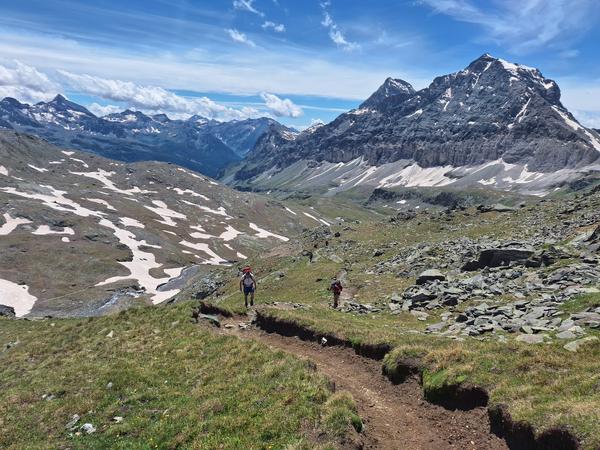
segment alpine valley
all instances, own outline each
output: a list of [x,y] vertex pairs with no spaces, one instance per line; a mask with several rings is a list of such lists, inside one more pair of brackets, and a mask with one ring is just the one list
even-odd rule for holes
[[[0,448],[121,449],[373,449],[598,450],[600,444],[600,132],[582,125],[562,104],[559,86],[538,70],[485,55],[458,72],[436,78],[421,91],[402,80],[390,78],[359,106],[328,123],[297,131],[268,117],[224,122],[193,116],[185,120],[130,110],[99,117],[59,94],[51,101],[31,105],[6,97],[0,105]],[[262,52],[262,46],[229,29],[235,43]],[[254,7],[251,0],[233,3],[253,17],[263,13]],[[327,13],[330,38],[341,33]],[[336,299],[331,291],[337,280],[344,288]],[[256,304],[245,306],[242,285]],[[255,284],[241,277],[250,270]]]

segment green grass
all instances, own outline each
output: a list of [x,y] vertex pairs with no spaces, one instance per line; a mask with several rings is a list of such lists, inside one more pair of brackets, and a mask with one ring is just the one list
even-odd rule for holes
[[600,307],[600,293],[592,293],[590,294],[585,294],[577,297],[561,305],[561,309],[564,313],[568,314],[580,312],[588,308],[593,307]]
[[[309,364],[256,343],[218,335],[204,327],[191,323],[191,303],[173,307],[133,309],[116,316],[85,320],[0,321],[0,350],[10,343],[17,343],[0,353],[0,449],[75,448],[96,449],[114,448],[133,449],[170,448],[227,449],[334,448],[338,439],[356,422],[356,410],[350,397],[336,401],[329,390],[327,381]],[[81,416],[79,425],[90,422],[98,429],[91,435],[78,435],[64,428],[74,414]],[[122,423],[116,423],[113,417],[123,417]]]
[[[555,338],[550,344],[530,345],[516,342],[513,335],[504,334],[506,342],[500,341],[495,333],[476,338],[466,337],[456,340],[421,333],[429,323],[440,321],[440,314],[448,309],[431,310],[429,320],[422,322],[406,312],[396,315],[386,312],[364,315],[334,311],[328,306],[331,294],[326,290],[331,278],[342,269],[347,269],[346,285],[356,289],[354,301],[381,306],[386,305],[392,293],[400,293],[415,280],[397,274],[411,267],[401,261],[397,269],[378,273],[374,268],[379,261],[384,261],[423,242],[436,252],[436,244],[464,237],[504,240],[523,239],[536,233],[529,223],[557,224],[563,219],[556,214],[565,207],[561,204],[545,204],[543,208],[528,207],[511,214],[494,213],[478,214],[472,209],[447,216],[429,212],[420,213],[414,220],[398,223],[372,222],[332,227],[341,234],[340,238],[330,238],[328,247],[309,239],[301,239],[297,246],[313,251],[315,261],[310,265],[306,257],[295,256],[257,259],[251,264],[262,278],[257,295],[258,304],[276,301],[304,304],[305,308],[291,309],[263,306],[263,314],[295,322],[323,334],[335,334],[354,343],[373,344],[387,343],[395,348],[384,361],[387,372],[392,373],[405,359],[418,360],[423,368],[424,390],[434,392],[450,385],[465,383],[484,387],[489,391],[491,402],[507,404],[514,419],[529,421],[540,431],[560,425],[569,427],[581,440],[584,448],[600,448],[600,342],[591,342],[574,354],[562,348],[566,342]],[[600,295],[590,294],[573,299],[562,306],[565,315],[600,304]],[[243,313],[242,299],[235,291],[237,283],[234,279],[222,292],[227,296],[218,304]],[[577,261],[577,259],[560,260],[548,272]],[[514,300],[509,296],[499,296],[492,301],[500,303]],[[384,249],[384,256],[373,257],[374,249]],[[333,253],[343,261],[337,264],[328,258]],[[470,300],[455,308],[455,312],[471,304]],[[587,336],[600,336],[596,331],[588,330]],[[285,274],[281,279],[271,275],[278,272]]]

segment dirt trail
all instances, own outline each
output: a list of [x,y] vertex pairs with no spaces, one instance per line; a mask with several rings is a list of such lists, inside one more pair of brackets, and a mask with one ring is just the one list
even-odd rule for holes
[[421,387],[415,378],[400,385],[392,385],[381,373],[381,363],[357,355],[350,349],[338,347],[323,347],[318,344],[264,332],[252,326],[241,328],[239,322],[247,322],[248,318],[223,319],[223,333],[235,335],[243,339],[252,339],[316,363],[317,369],[335,383],[337,390],[349,391],[357,403],[360,415],[365,423],[365,429],[361,436],[364,449],[400,449],[404,450],[427,449],[508,449],[506,442],[491,433],[486,408],[479,408],[469,411],[450,411],[424,401]]

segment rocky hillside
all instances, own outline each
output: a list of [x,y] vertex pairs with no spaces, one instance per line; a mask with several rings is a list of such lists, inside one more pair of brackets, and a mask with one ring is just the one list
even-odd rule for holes
[[486,186],[503,190],[514,189],[530,193],[541,194],[583,174],[600,168],[600,134],[581,125],[560,102],[560,87],[552,80],[545,78],[539,70],[501,60],[486,54],[474,61],[464,70],[437,78],[426,88],[417,92],[405,81],[390,79],[357,109],[341,115],[330,124],[303,132],[297,136],[284,136],[276,129],[273,136],[264,136],[235,174],[226,177],[225,181],[234,185],[262,188],[294,189],[319,186],[332,192],[363,185],[380,187],[415,186]]
[[[385,355],[384,372],[395,382],[404,382],[410,374],[421,373],[424,399],[445,405],[451,409],[478,406],[487,406],[493,432],[506,438],[510,448],[600,449],[600,392],[597,385],[600,360],[600,187],[545,199],[532,198],[512,209],[503,205],[449,208],[443,211],[423,208],[382,220],[341,223],[304,232],[286,257],[261,258],[253,263],[261,280],[259,322],[264,329],[320,340],[324,336],[328,345],[348,345],[377,359]],[[236,282],[233,278],[213,301],[219,307],[242,313],[243,308],[235,294]],[[328,288],[334,276],[344,284],[339,309],[332,309],[332,295]]]
[[236,162],[248,152],[268,129],[287,130],[284,126],[269,118],[250,119],[222,122],[194,116],[187,120],[172,120],[164,114],[149,116],[140,112],[128,110],[99,118],[85,108],[59,95],[50,102],[41,102],[34,105],[23,104],[12,98],[6,98],[0,102],[0,127],[37,135],[61,147],[72,148],[93,152],[102,156],[127,162],[155,160],[174,163],[208,175],[212,177],[229,164]]
[[17,316],[70,315],[87,315],[98,314],[143,301],[161,303],[175,296],[186,283],[188,278],[213,266],[231,266],[257,251],[269,248],[287,241],[304,229],[328,222],[312,209],[273,201],[255,195],[235,192],[206,177],[176,166],[160,163],[123,164],[88,153],[57,148],[37,138],[5,131],[0,134],[0,304],[13,308]]

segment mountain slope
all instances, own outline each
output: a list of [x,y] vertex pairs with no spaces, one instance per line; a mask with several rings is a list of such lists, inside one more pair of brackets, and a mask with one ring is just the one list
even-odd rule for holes
[[59,146],[90,151],[103,156],[128,162],[153,160],[174,163],[213,177],[230,164],[240,160],[269,127],[284,127],[272,119],[266,118],[221,122],[194,116],[187,120],[172,120],[163,114],[149,116],[137,111],[128,110],[99,118],[85,108],[59,95],[51,101],[31,105],[23,104],[14,99],[6,98],[0,102],[0,127],[37,135]]
[[416,92],[406,81],[388,79],[380,89],[357,109],[341,115],[336,120],[309,133],[303,133],[283,145],[263,146],[263,142],[279,139],[263,137],[236,174],[224,180],[230,184],[292,189],[307,186],[322,186],[334,191],[365,184],[382,187],[405,186],[483,185],[504,189],[517,188],[533,192],[541,192],[575,176],[577,172],[598,164],[600,157],[600,136],[594,131],[582,127],[560,102],[560,90],[555,82],[545,78],[538,70],[506,62],[486,54],[473,62],[464,70],[437,78],[426,88]]
[[241,261],[254,252],[267,249],[286,241],[307,227],[313,227],[323,223],[313,210],[272,201],[250,194],[239,193],[180,167],[159,163],[122,164],[89,153],[61,150],[37,138],[10,132],[0,132],[0,272],[0,303],[14,307],[17,315],[82,315],[99,314],[140,301],[160,303],[176,295],[191,275],[206,272],[211,265],[230,265]]

